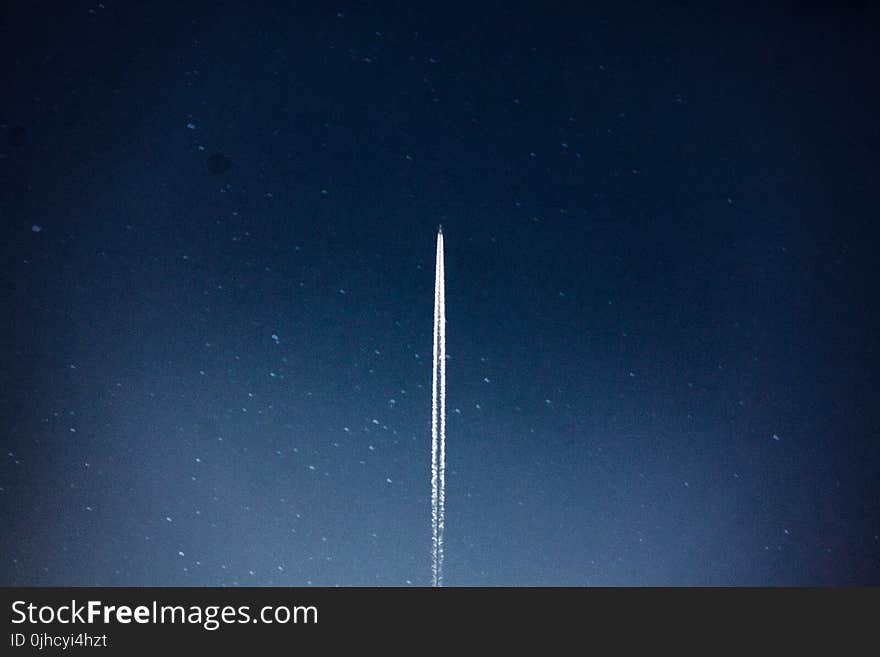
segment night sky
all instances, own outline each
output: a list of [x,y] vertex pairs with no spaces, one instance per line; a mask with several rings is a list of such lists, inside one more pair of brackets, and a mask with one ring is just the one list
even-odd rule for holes
[[7,585],[427,585],[430,581],[430,415],[434,243],[442,222],[446,247],[448,407],[445,583],[452,585],[880,585],[880,321],[877,274],[880,109],[877,11],[862,9],[706,9],[706,4],[588,3],[159,3],[5,2],[0,14],[0,216],[5,317],[0,334],[0,583]]

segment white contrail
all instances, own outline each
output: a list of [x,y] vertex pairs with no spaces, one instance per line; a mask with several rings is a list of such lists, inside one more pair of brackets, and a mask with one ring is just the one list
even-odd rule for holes
[[443,235],[441,226],[438,232],[437,241],[435,276],[433,347],[432,378],[432,436],[431,459],[432,509],[432,582],[434,586],[441,586],[444,553],[443,548],[445,517],[445,416],[446,359],[445,336],[445,280],[443,250]]
[[438,585],[442,585],[444,553],[445,503],[445,494],[446,438],[445,434],[446,416],[446,325],[445,302],[445,275],[443,235],[441,227],[438,233],[438,237],[440,257],[440,294],[439,331],[440,341],[439,362],[440,374],[439,435],[439,489],[438,504],[439,508],[438,531],[438,548],[439,556]]

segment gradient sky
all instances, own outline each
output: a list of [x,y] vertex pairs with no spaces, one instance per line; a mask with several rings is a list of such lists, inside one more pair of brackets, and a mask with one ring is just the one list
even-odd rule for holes
[[877,191],[880,184],[877,12],[863,10],[733,10],[618,2],[588,9],[549,3],[182,3],[72,2],[7,3],[0,14],[0,221],[6,314],[1,338],[0,583],[18,585],[427,585],[430,581],[430,394],[434,242],[439,222],[446,240],[448,373],[446,583],[452,585],[687,585],[880,584],[880,352],[876,250]]

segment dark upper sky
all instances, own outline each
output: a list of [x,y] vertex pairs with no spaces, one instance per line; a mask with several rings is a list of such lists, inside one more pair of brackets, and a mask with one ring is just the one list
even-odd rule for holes
[[0,15],[0,213],[7,314],[0,337],[3,448],[0,463],[0,583],[135,585],[424,585],[430,581],[430,379],[434,238],[442,222],[446,241],[448,372],[447,584],[591,585],[880,584],[880,426],[876,206],[880,183],[877,13],[865,10],[725,10],[617,2],[595,9],[555,3],[318,3],[314,4],[74,2],[6,3]]

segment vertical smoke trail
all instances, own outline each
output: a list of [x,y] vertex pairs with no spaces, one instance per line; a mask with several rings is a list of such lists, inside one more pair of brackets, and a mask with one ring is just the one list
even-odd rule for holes
[[438,235],[437,252],[435,267],[435,286],[434,297],[432,371],[432,401],[431,424],[431,486],[432,544],[432,585],[438,586],[438,487],[439,483],[438,474],[438,374],[437,362],[439,334],[437,329],[439,307],[438,296],[439,290],[438,283],[440,275],[439,263],[440,259],[440,244]]
[[442,585],[444,554],[445,502],[445,494],[446,438],[445,434],[446,416],[446,325],[445,302],[445,276],[443,235],[441,227],[438,233],[440,274],[439,281],[439,319],[438,323],[439,339],[439,346],[438,363],[440,372],[439,390],[440,394],[439,407],[439,461],[438,530],[438,585]]
[[432,500],[432,582],[434,586],[442,586],[443,548],[445,517],[445,390],[446,385],[445,312],[445,277],[443,255],[443,236],[441,227],[438,232],[435,271],[432,383],[432,434],[431,465]]

